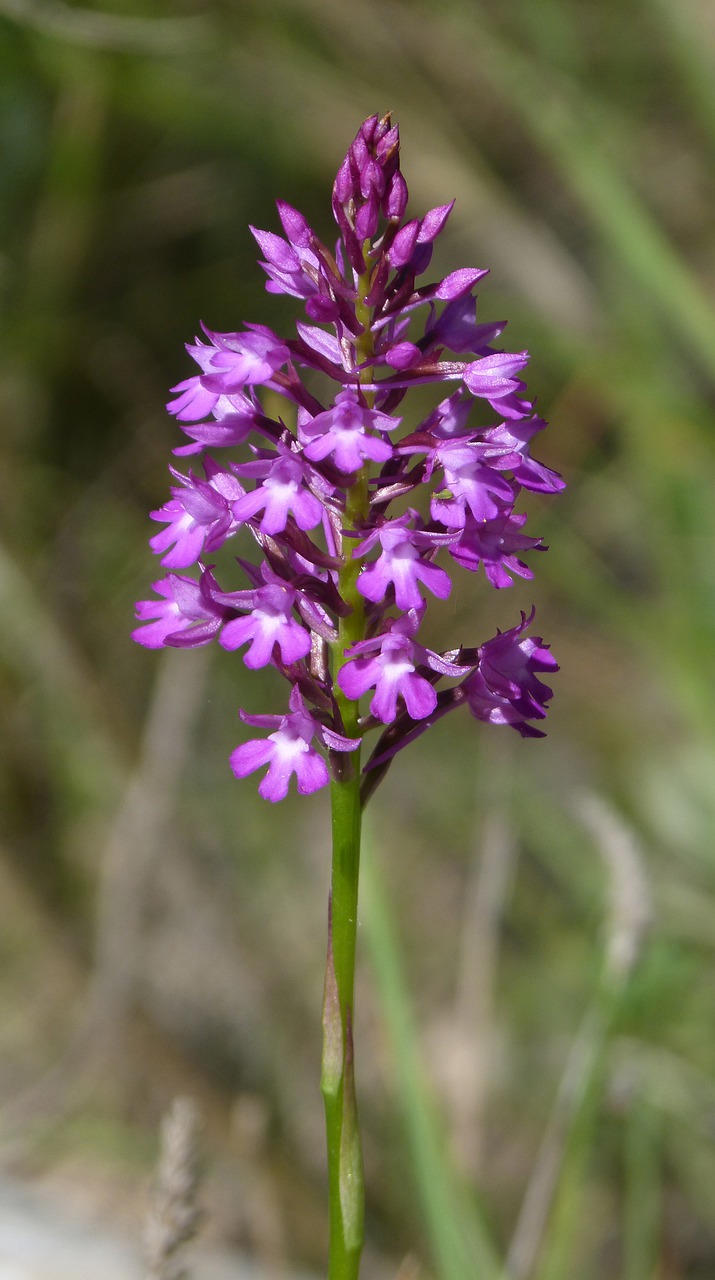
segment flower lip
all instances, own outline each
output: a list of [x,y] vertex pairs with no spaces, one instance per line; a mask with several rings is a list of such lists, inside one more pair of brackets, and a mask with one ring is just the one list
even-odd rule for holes
[[348,474],[358,471],[367,460],[383,463],[392,456],[392,445],[374,432],[394,430],[401,420],[369,408],[361,402],[355,390],[347,388],[337,395],[333,408],[316,415],[312,420],[303,420],[300,429],[302,437],[308,441],[303,454],[312,461],[321,461],[330,455],[339,471]]
[[339,671],[338,684],[348,697],[358,699],[371,688],[375,690],[370,706],[371,713],[384,723],[392,723],[398,715],[398,699],[402,699],[410,718],[418,720],[430,715],[435,709],[437,696],[432,682],[416,669],[419,664],[438,674],[457,678],[467,674],[472,668],[445,659],[417,642],[413,638],[424,610],[424,604],[421,609],[411,609],[399,619],[393,620],[383,633],[355,644],[347,651],[350,660]]
[[240,710],[241,720],[253,727],[272,729],[267,739],[253,739],[237,747],[231,755],[230,764],[235,776],[242,778],[267,764],[268,769],[259,786],[259,795],[274,803],[286,797],[292,777],[295,773],[298,794],[306,795],[328,784],[329,775],[326,763],[312,744],[315,737],[330,750],[345,752],[354,751],[360,744],[360,739],[350,739],[324,726],[317,718],[307,711],[299,688],[294,685],[289,702],[289,712],[286,716],[266,715],[252,715]]

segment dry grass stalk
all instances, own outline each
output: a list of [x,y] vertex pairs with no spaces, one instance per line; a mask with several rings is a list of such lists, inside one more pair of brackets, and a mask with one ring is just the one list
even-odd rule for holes
[[155,1184],[145,1232],[145,1245],[148,1268],[145,1280],[188,1280],[189,1274],[184,1265],[184,1247],[195,1237],[204,1213],[196,1204],[199,1178],[197,1142],[198,1114],[195,1104],[188,1098],[176,1098],[162,1123],[160,1152]]

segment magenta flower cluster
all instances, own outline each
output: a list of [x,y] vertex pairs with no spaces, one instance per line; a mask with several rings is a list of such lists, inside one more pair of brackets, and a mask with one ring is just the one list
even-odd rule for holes
[[[174,453],[198,457],[201,470],[176,471],[170,500],[151,516],[164,527],[150,541],[169,573],[153,584],[157,598],[138,603],[136,640],[147,647],[204,645],[215,638],[227,650],[241,649],[248,668],[274,665],[292,686],[286,715],[240,715],[249,726],[270,731],[235,748],[230,765],[239,778],[267,765],[259,793],[273,801],[284,798],[294,773],[301,794],[325,786],[371,729],[382,731],[365,768],[364,791],[370,792],[394,754],[443,715],[464,703],[478,720],[513,726],[522,736],[539,736],[551,690],[539,676],[558,667],[541,638],[527,634],[534,612],[477,647],[434,653],[417,639],[428,598],[447,599],[452,583],[446,564],[484,574],[496,589],[533,576],[522,555],[545,547],[522,531],[527,516],[514,510],[522,489],[555,494],[564,482],[530,455],[531,439],[547,425],[535,413],[521,378],[529,353],[495,349],[505,324],[477,322],[474,288],[487,271],[461,268],[435,283],[419,284],[453,204],[433,208],[421,218],[406,219],[407,188],[400,169],[398,128],[374,115],[362,124],[335,178],[332,207],[340,234],[334,252],[324,245],[297,209],[277,203],[284,236],[252,228],[268,279],[267,290],[303,299],[306,317],[287,341],[260,324],[227,334],[210,331],[186,347],[201,371],[176,385],[169,407],[189,440]],[[237,557],[246,584],[242,589],[223,590],[208,559],[241,530],[249,531],[262,556],[259,566]],[[409,390],[427,384],[445,385],[440,400],[420,422],[399,411]],[[351,718],[359,733],[346,733],[345,706],[368,695],[369,708]],[[205,450],[240,450],[223,464]],[[179,572],[198,565],[198,577]],[[345,624],[360,615],[359,629]]]

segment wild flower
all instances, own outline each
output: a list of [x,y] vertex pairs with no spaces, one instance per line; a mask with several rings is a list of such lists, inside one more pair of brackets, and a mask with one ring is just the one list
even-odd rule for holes
[[[300,795],[331,785],[333,849],[321,1084],[326,1115],[330,1217],[329,1280],[357,1280],[363,1233],[362,1164],[354,1085],[352,1026],[362,808],[396,755],[442,717],[464,705],[476,719],[538,738],[552,692],[541,677],[558,669],[547,645],[530,631],[535,611],[485,641],[435,653],[418,638],[426,612],[451,595],[451,571],[483,574],[498,591],[534,575],[522,556],[545,547],[523,531],[526,515],[515,509],[523,490],[554,494],[564,486],[559,476],[529,453],[533,437],[544,428],[521,379],[529,354],[496,349],[505,322],[478,323],[474,291],[486,270],[461,268],[430,284],[421,282],[453,206],[447,203],[406,221],[407,187],[400,169],[399,134],[388,116],[363,122],[334,180],[332,207],[339,234],[334,250],[326,246],[296,209],[277,203],[283,234],[251,228],[263,257],[268,291],[302,299],[306,316],[285,341],[264,324],[225,334],[209,330],[186,347],[201,371],[175,385],[169,408],[188,439],[174,455],[197,459],[202,471],[169,469],[176,482],[166,503],[151,516],[165,526],[150,542],[169,572],[154,584],[155,598],[138,603],[135,640],[150,648],[218,644],[241,653],[247,668],[274,667],[291,686],[285,714],[239,712],[243,723],[263,733],[236,746],[229,761],[239,779],[263,769],[258,793],[273,803],[287,797],[293,779]],[[253,537],[259,563],[236,556],[239,583],[206,561],[238,535]],[[408,393],[433,384],[439,389],[434,406],[420,419]],[[361,772],[362,740],[379,733]],[[240,451],[223,464],[212,455],[220,449]],[[195,566],[197,577],[174,572]]]
[[[405,221],[408,191],[400,168],[398,128],[374,115],[362,124],[334,180],[332,208],[340,232],[335,249],[327,248],[297,209],[277,203],[284,236],[251,228],[263,256],[268,291],[303,299],[306,316],[287,340],[260,324],[227,334],[209,330],[186,347],[201,371],[177,384],[168,407],[191,442],[174,452],[202,456],[202,472],[170,470],[176,482],[168,502],[151,516],[166,526],[150,543],[170,571],[198,565],[198,581],[172,572],[155,584],[158,599],[139,602],[136,641],[149,647],[200,645],[216,638],[225,649],[243,649],[247,667],[276,666],[302,700],[269,736],[264,752],[273,778],[279,758],[295,762],[279,785],[261,785],[261,795],[283,799],[291,771],[301,791],[313,791],[342,770],[335,743],[358,739],[389,723],[389,759],[433,718],[465,703],[476,717],[536,737],[552,691],[533,674],[558,666],[540,638],[523,636],[534,615],[486,642],[438,656],[414,638],[431,598],[446,599],[452,587],[448,565],[475,573],[482,564],[488,583],[499,590],[533,574],[521,555],[545,547],[522,531],[527,516],[515,509],[523,489],[556,494],[563,486],[560,476],[530,456],[531,440],[543,427],[520,379],[529,355],[495,349],[506,323],[477,323],[475,289],[487,271],[465,267],[431,283],[421,283],[453,204]],[[251,586],[220,585],[205,560],[243,529],[252,533],[263,566],[237,562]],[[410,390],[431,383],[453,387],[421,421],[411,423],[405,410]],[[234,751],[231,766],[242,777],[259,752]],[[260,391],[286,402],[285,418],[264,411]],[[354,703],[372,690],[368,713],[346,715],[346,701]],[[245,451],[223,466],[205,448]],[[365,765],[365,779],[386,752],[382,739]],[[244,717],[248,724],[274,728],[275,717]],[[328,753],[321,768],[315,741]]]

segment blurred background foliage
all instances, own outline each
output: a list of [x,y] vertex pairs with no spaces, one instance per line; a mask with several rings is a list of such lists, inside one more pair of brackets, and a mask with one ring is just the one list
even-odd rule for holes
[[190,372],[182,347],[202,320],[222,331],[256,320],[286,331],[299,307],[266,295],[247,224],[276,229],[275,197],[295,203],[327,240],[331,176],[362,118],[389,109],[399,121],[413,213],[458,197],[434,270],[490,265],[480,304],[482,319],[509,317],[508,346],[533,352],[529,384],[551,425],[539,454],[569,480],[563,499],[530,503],[529,529],[551,544],[534,581],[497,594],[472,577],[432,624],[435,643],[478,642],[536,603],[540,629],[562,662],[546,741],[533,743],[471,722],[441,724],[397,760],[372,804],[365,896],[358,1049],[369,1197],[367,1276],[423,1275],[497,1277],[507,1256],[511,1280],[702,1280],[715,1274],[715,727],[715,446],[713,378],[715,371],[715,11],[705,0],[285,0],[111,1],[88,7],[51,0],[0,0],[1,257],[0,736],[0,1097],[4,1105],[3,1163],[26,1176],[107,1177],[131,1199],[149,1160],[157,1118],[176,1091],[191,1091],[204,1107],[213,1226],[267,1260],[321,1265],[325,1236],[322,1117],[317,1082],[328,853],[326,797],[268,807],[229,775],[226,756],[241,736],[236,709],[279,710],[284,690],[224,652],[150,654],[129,642],[133,605],[158,573],[147,548],[149,510],[164,501],[176,429],[163,410],[167,389]]

